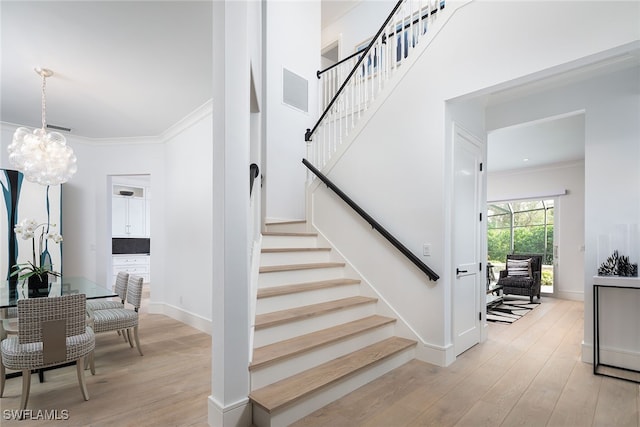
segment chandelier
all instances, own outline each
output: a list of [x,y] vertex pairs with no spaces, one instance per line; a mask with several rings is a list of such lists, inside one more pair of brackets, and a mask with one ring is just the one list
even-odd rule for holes
[[20,126],[14,133],[12,143],[8,146],[9,162],[25,175],[26,180],[43,185],[57,185],[67,181],[77,172],[76,157],[72,149],[66,145],[66,138],[58,132],[46,132],[46,97],[45,93],[46,83],[46,78],[53,75],[52,70],[36,68],[35,72],[42,77],[42,128],[33,130]]

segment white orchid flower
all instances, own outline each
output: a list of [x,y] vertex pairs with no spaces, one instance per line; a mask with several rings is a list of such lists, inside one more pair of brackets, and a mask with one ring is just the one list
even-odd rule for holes
[[29,230],[33,232],[39,225],[38,222],[33,219],[25,218],[27,219],[22,220],[19,225],[21,226],[23,230]]
[[49,239],[53,240],[55,243],[59,243],[63,241],[63,237],[58,233],[53,232],[48,234],[47,234],[46,238]]
[[27,240],[30,239],[34,237],[34,231],[30,229],[26,229],[21,232],[21,237],[23,240]]

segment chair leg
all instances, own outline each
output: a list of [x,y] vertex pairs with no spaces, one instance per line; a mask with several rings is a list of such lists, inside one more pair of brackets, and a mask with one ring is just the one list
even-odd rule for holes
[[134,344],[131,335],[131,331],[132,330],[128,329],[126,331],[126,339],[127,339],[130,346],[132,349],[134,346]]
[[91,370],[92,375],[95,375],[95,370],[94,355],[95,351],[92,351],[89,355],[88,357],[85,357],[84,366],[84,370],[86,370],[90,368]]
[[26,409],[28,401],[30,391],[31,379],[31,369],[22,369],[22,394],[20,408],[22,410]]
[[86,386],[84,375],[84,362],[85,356],[81,356],[76,362],[77,374],[79,383],[83,397],[85,401],[89,400],[89,397],[88,392]]
[[1,359],[0,362],[0,397],[2,397],[4,392],[6,376],[5,369],[4,365],[3,365]]
[[135,326],[133,329],[134,338],[135,340],[136,346],[140,355],[143,356],[140,345],[138,333],[138,326]]
[[533,295],[530,295],[530,303],[533,303]]

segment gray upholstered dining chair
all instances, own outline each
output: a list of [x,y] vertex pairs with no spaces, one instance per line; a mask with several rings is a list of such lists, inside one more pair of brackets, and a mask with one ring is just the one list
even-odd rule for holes
[[[105,300],[87,300],[87,306],[88,312],[99,310],[118,308],[124,308],[124,306],[127,294],[127,290],[129,274],[123,271],[117,273],[114,289],[121,301]],[[119,336],[123,332],[122,335],[125,341],[127,341],[126,333],[123,331],[118,330],[117,332]],[[93,369],[91,373],[95,373]]]
[[81,294],[56,297],[30,298],[18,300],[18,334],[3,340],[0,346],[2,362],[0,366],[0,398],[3,394],[5,383],[5,369],[21,370],[23,379],[20,409],[26,409],[30,391],[31,371],[75,361],[78,380],[84,400],[89,399],[84,377],[84,358],[91,354],[95,347],[95,336],[93,330],[86,325],[86,296]]
[[87,310],[98,310],[114,308],[123,308],[125,303],[127,291],[127,287],[129,275],[127,272],[120,271],[117,275],[114,287],[114,292],[117,293],[121,301],[105,300],[87,300]]
[[[140,345],[138,331],[139,310],[142,298],[143,278],[138,276],[130,275],[128,281],[126,302],[134,307],[131,309],[126,307],[89,311],[90,323],[96,333],[111,331],[126,331],[127,338],[132,349],[134,340],[138,351],[141,356],[143,355]],[[92,365],[92,372],[95,370]]]

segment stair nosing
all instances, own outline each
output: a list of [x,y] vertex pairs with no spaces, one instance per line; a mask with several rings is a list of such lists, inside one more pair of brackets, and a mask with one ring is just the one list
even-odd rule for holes
[[259,267],[259,274],[280,272],[289,271],[293,271],[314,269],[331,268],[337,268],[344,267],[347,265],[343,262],[324,262],[320,263],[289,264],[283,265],[263,266]]
[[299,224],[305,223],[308,221],[304,220],[289,220],[287,221],[266,222],[265,225],[266,226],[280,225]]
[[260,253],[277,253],[298,252],[304,252],[327,251],[331,251],[331,248],[327,247],[288,247],[284,248],[262,248]]
[[[393,323],[397,322],[397,319],[378,315],[372,315],[355,320],[285,340],[263,346],[254,349],[254,358],[249,367],[250,372],[261,369],[322,347],[327,346],[387,325]],[[257,362],[255,360],[260,358],[259,354],[276,348],[278,347],[288,347],[288,349]],[[305,344],[305,342],[311,342],[311,344]]]
[[257,294],[257,299],[261,299],[286,295],[328,288],[349,285],[360,284],[361,280],[355,279],[342,278],[338,279],[331,279],[319,281],[299,283],[275,286],[267,287],[258,289]]
[[[366,304],[376,303],[378,300],[375,298],[357,296],[355,297],[349,297],[336,300],[303,306],[290,309],[256,315],[254,329],[257,330],[315,317],[328,313],[353,307]],[[260,320],[270,317],[275,317],[271,320]],[[291,315],[284,315],[289,312]]]
[[[378,342],[310,369],[254,391],[249,394],[250,399],[269,413],[282,409],[338,381],[353,375],[368,367],[372,366],[417,344],[416,341],[398,337],[393,337]],[[348,371],[340,372],[340,368],[344,368],[349,365],[349,359],[355,359],[357,356],[371,351],[371,356]],[[282,399],[285,390],[297,389],[296,387],[303,389],[287,400]],[[263,395],[272,392],[280,398],[270,403],[268,397]],[[381,354],[382,349],[389,344],[395,346]],[[331,372],[332,375],[313,375],[324,371]],[[311,381],[308,377],[314,377],[315,381]]]
[[272,232],[267,231],[260,233],[264,236],[269,236],[294,237],[317,237],[317,233],[311,232]]

